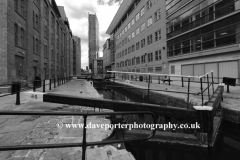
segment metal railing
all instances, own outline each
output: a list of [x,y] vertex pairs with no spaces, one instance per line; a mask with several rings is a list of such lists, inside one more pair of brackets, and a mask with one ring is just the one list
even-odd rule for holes
[[2,111],[1,110],[0,115],[35,115],[50,116],[48,115],[55,116],[67,116],[65,115],[72,116],[83,116],[84,121],[83,130],[83,139],[82,143],[73,143],[53,144],[47,144],[27,145],[20,145],[4,146],[0,146],[0,151],[19,150],[38,149],[51,148],[55,148],[76,147],[82,147],[82,160],[85,160],[86,154],[86,150],[87,146],[101,145],[117,143],[131,142],[135,141],[146,140],[150,139],[155,135],[156,131],[156,129],[152,130],[152,133],[146,138],[127,139],[117,140],[111,140],[95,142],[86,142],[87,118],[89,116],[110,115],[119,115],[140,114],[147,114],[152,115],[154,125],[157,121],[155,114],[151,112],[147,111],[143,111],[123,112],[112,112],[92,113],[87,113],[67,112],[36,112],[24,111],[26,112],[20,111]]
[[[130,78],[130,76],[132,81],[132,75],[135,75],[146,76],[146,79],[145,79],[148,84],[147,89],[138,88],[142,90],[147,90],[148,99],[149,101],[150,91],[157,91],[170,92],[187,94],[187,109],[189,106],[189,100],[190,94],[197,95],[201,95],[201,97],[202,107],[204,104],[204,93],[207,89],[208,92],[207,93],[208,99],[209,101],[211,96],[209,88],[212,86],[212,96],[214,92],[214,86],[213,71],[207,73],[201,76],[189,76],[183,75],[165,74],[148,73],[130,72],[113,71],[107,71],[114,74],[113,79],[113,87],[115,87],[114,84],[116,76],[115,74],[122,74],[122,79],[126,78],[127,76],[128,81]],[[188,87],[187,92],[176,91],[164,90],[150,89],[150,83],[152,82],[152,78],[155,76],[159,77],[158,78],[158,82],[160,85],[160,76],[163,76],[168,78],[162,79],[163,82],[167,81],[169,85],[171,84],[170,81],[176,81],[170,78],[171,77],[176,77],[181,78],[182,86],[183,88],[184,86],[184,78],[187,78]],[[195,78],[200,79],[200,88],[200,92],[195,93],[191,92],[190,91],[190,82],[195,83],[191,81],[191,78]],[[203,83],[207,83],[207,86],[204,90],[203,86]],[[208,82],[203,82],[203,79],[206,79],[207,81]],[[211,73],[211,81],[209,76]]]

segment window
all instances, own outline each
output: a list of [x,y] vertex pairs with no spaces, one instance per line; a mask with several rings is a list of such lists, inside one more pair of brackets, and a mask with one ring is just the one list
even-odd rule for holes
[[139,33],[139,30],[141,29],[137,28],[136,31],[136,37]]
[[33,35],[33,53],[35,53],[35,37]]
[[39,19],[37,14],[36,13],[36,17],[35,21],[36,19],[36,24],[35,28],[38,29],[39,25]]
[[132,27],[134,24],[134,17],[131,22]]
[[18,25],[16,23],[14,26],[14,31],[15,29],[14,33],[15,31],[15,45],[18,46]]
[[125,44],[127,44],[127,36],[125,39]]
[[135,36],[135,32],[132,32],[132,38],[136,37]]
[[39,41],[36,37],[35,44],[36,42],[36,48],[35,53],[38,54],[39,53],[39,49],[38,45]]
[[48,58],[47,53],[47,46],[48,45],[44,44],[44,57],[47,58]]
[[155,51],[155,61],[157,61],[161,60],[161,50],[157,50],[159,51]]
[[149,73],[153,72],[153,67],[149,67],[148,70]]
[[139,50],[140,44],[140,42],[137,42],[136,45],[136,50]]
[[144,15],[145,11],[145,6],[141,9],[140,14],[141,12],[141,17]]
[[148,45],[152,43],[152,34],[148,36],[147,37],[147,43]]
[[25,32],[23,28],[21,28],[21,47],[24,48],[25,48],[25,38],[24,35],[25,37]]
[[154,20],[155,22],[159,20],[161,18],[160,9],[154,13]]
[[128,38],[128,43],[131,39],[131,35],[129,35]]
[[125,32],[127,32],[127,25],[125,28]]
[[48,36],[48,28],[46,24],[44,27],[44,36],[47,40]]
[[121,39],[121,33],[120,31],[120,36],[119,36]]
[[127,55],[127,49],[125,49],[125,55]]
[[124,56],[124,49],[122,52],[122,56]]
[[141,26],[141,32],[145,30],[145,24],[144,22]]
[[127,65],[127,60],[125,60],[125,68]]
[[142,55],[141,58],[141,63],[145,63],[145,55]]
[[131,60],[129,58],[128,62],[128,66],[131,66]]
[[24,12],[26,12],[24,10],[25,6],[24,8],[25,4],[25,0],[21,0],[21,8],[20,13],[24,18],[25,16]]
[[122,47],[124,44],[124,40],[122,40]]
[[132,52],[136,51],[135,50],[135,45],[132,45]]
[[136,60],[136,64],[140,64],[140,57],[137,57]]
[[155,72],[162,72],[162,66],[158,66],[160,67],[155,67]]
[[161,29],[155,32],[155,41],[157,41],[161,39]]
[[135,17],[137,22],[139,19],[139,13],[137,13]]
[[14,7],[16,12],[18,12],[18,4],[19,6],[18,1],[20,0],[14,0]]
[[128,29],[130,29],[131,25],[129,21],[128,25]]
[[48,18],[48,7],[46,3],[44,1],[44,16],[47,20]]
[[129,47],[128,50],[128,54],[132,53],[131,52],[131,47]]
[[149,53],[148,56],[148,62],[152,62],[153,60],[153,53]]
[[175,66],[171,66],[171,74],[175,74]]
[[149,0],[146,5],[148,11],[152,6],[152,2]]
[[148,27],[152,25],[152,17],[150,17],[147,21],[148,25],[147,23]]
[[135,65],[135,58],[132,58],[132,65]]
[[141,40],[141,48],[145,47],[145,38]]
[[122,35],[124,35],[124,30],[122,30]]

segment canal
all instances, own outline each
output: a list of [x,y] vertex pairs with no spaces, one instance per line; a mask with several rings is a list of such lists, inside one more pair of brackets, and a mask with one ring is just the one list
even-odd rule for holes
[[[189,148],[180,147],[172,145],[170,146],[163,145],[153,146],[148,146],[143,143],[138,145],[130,145],[126,144],[126,149],[132,153],[137,160],[240,160],[240,125],[231,122],[223,121],[222,126],[221,137],[217,143],[214,148],[213,148],[208,151],[203,151],[200,149],[193,149],[189,150]],[[126,101],[135,102],[139,102],[143,103],[145,99],[137,97],[134,95],[130,95],[120,89],[106,89],[96,88],[99,93],[104,99],[108,99]]]

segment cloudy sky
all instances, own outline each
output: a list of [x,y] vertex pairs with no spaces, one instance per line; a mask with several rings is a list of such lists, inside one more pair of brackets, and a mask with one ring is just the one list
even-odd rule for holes
[[102,56],[102,53],[103,45],[108,37],[109,39],[109,35],[105,34],[113,18],[119,7],[119,6],[118,2],[110,6],[107,4],[103,5],[99,5],[97,2],[99,0],[56,0],[57,5],[60,6],[64,6],[65,11],[67,16],[70,23],[70,26],[74,35],[80,37],[81,39],[81,43],[82,57],[81,55],[82,68],[85,69],[88,64],[88,13],[92,13],[90,14],[96,13],[99,21],[99,38],[100,56]]

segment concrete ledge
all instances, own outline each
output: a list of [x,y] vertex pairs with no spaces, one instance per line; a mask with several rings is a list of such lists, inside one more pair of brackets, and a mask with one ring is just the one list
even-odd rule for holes
[[3,93],[11,93],[11,86],[8,86],[4,87],[0,87],[0,94]]
[[236,123],[240,123],[240,109],[238,108],[236,108],[224,103],[222,103],[222,118],[228,121]]

